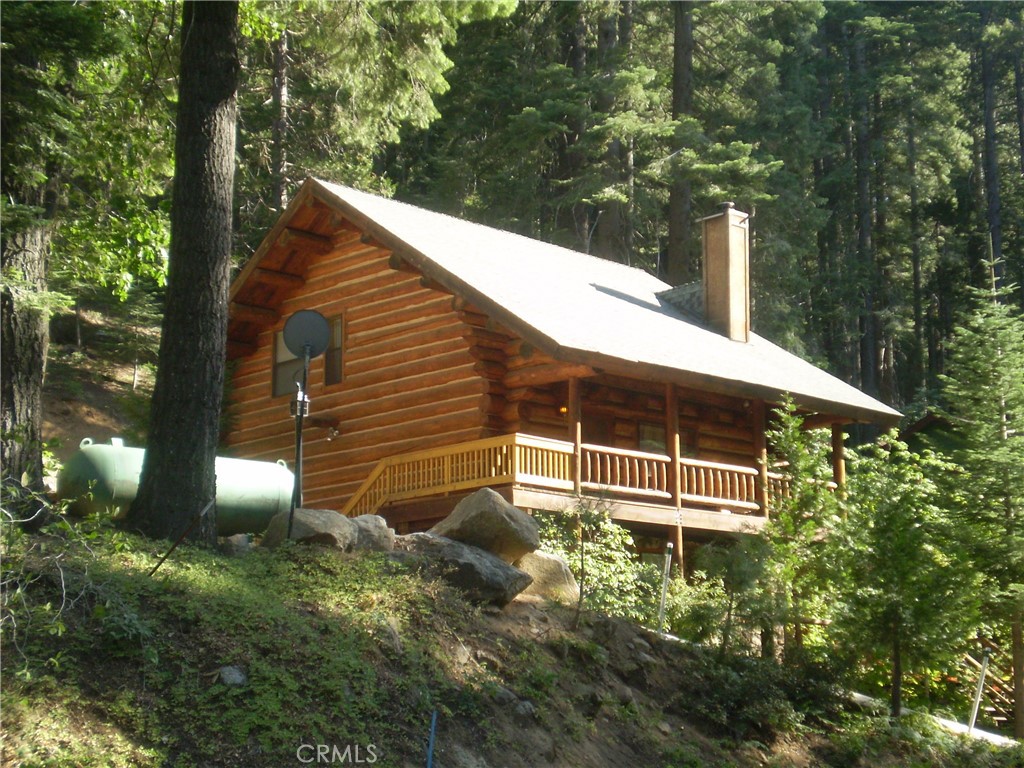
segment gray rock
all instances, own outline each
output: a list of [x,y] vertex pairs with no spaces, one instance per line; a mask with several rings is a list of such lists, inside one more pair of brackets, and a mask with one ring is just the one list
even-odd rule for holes
[[[305,543],[315,543],[338,548],[347,551],[352,550],[359,538],[359,530],[352,520],[333,510],[300,508],[295,510],[290,539]],[[271,521],[260,545],[272,549],[288,538],[289,512],[285,511],[276,515]]]
[[380,621],[381,637],[382,642],[388,646],[395,654],[400,655],[404,652],[404,643],[401,636],[400,625],[397,619],[391,615]]
[[532,576],[508,564],[489,552],[428,532],[396,537],[395,544],[396,554],[410,559],[422,570],[430,575],[445,579],[448,583],[462,591],[467,599],[475,603],[505,606],[531,583]]
[[579,597],[579,588],[575,579],[565,560],[559,556],[539,551],[526,553],[514,563],[515,567],[533,576],[533,583],[525,590],[525,594],[534,594],[566,603],[575,603]]
[[511,704],[517,702],[518,700],[517,696],[509,689],[503,686],[498,686],[498,687],[494,694],[494,698],[497,703],[505,705]]
[[520,700],[515,706],[514,711],[516,715],[522,718],[531,719],[536,716],[536,708],[534,704],[526,700]]
[[657,659],[649,654],[642,651],[637,653],[637,658],[640,663],[646,666],[654,665],[658,663]]
[[248,684],[248,679],[246,673],[240,667],[231,665],[232,666],[224,666],[218,669],[218,680],[225,685],[232,687],[242,687]]
[[458,503],[450,515],[433,527],[430,532],[488,551],[508,563],[513,563],[524,555],[537,549],[539,545],[539,529],[535,519],[511,504],[491,488],[483,488]]
[[221,553],[228,556],[240,556],[249,553],[252,548],[251,535],[244,533],[229,536],[219,539],[218,548]]
[[364,515],[350,519],[357,532],[357,540],[354,545],[354,549],[376,551],[390,551],[394,550],[395,534],[393,529],[389,528],[386,521],[383,517],[375,515]]
[[615,691],[615,695],[619,703],[624,706],[636,706],[636,701],[634,693],[630,686],[624,684],[616,687]]
[[652,648],[650,644],[647,641],[640,637],[635,637],[628,645],[629,648],[647,653],[651,652]]

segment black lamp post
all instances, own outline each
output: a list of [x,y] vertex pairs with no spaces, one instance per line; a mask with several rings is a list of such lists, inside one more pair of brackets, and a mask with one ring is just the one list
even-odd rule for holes
[[295,508],[301,505],[302,497],[302,435],[303,419],[309,412],[309,398],[307,394],[308,378],[310,360],[324,353],[328,346],[330,338],[330,329],[327,320],[316,310],[298,310],[286,322],[283,333],[284,342],[290,352],[303,360],[301,382],[296,382],[297,391],[293,406],[295,421],[295,466],[293,491],[290,506],[287,539],[291,536]]

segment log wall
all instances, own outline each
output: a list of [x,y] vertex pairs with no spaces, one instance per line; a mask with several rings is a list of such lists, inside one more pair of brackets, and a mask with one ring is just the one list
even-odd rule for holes
[[507,337],[488,328],[487,320],[476,311],[458,306],[451,295],[423,284],[418,275],[389,266],[390,251],[349,237],[329,253],[319,257],[307,268],[303,290],[280,306],[280,321],[259,335],[254,353],[235,361],[229,400],[230,427],[225,440],[230,453],[244,458],[294,461],[294,420],[289,413],[289,402],[295,395],[271,397],[272,346],[275,333],[296,310],[312,307],[330,320],[341,315],[345,321],[342,383],[329,386],[324,384],[324,357],[312,360],[308,391],[312,407],[304,431],[304,504],[339,510],[382,457],[489,436],[501,429],[503,358]]

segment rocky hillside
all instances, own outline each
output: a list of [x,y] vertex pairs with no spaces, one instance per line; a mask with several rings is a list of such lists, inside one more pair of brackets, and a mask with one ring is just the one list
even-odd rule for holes
[[314,763],[440,766],[447,768],[511,768],[517,766],[729,766],[1024,765],[1024,756],[959,742],[911,720],[893,731],[885,721],[842,711],[823,670],[796,671],[751,658],[725,658],[615,619],[585,614],[577,627],[572,607],[522,595],[503,608],[474,606],[456,589],[384,553],[357,553],[291,543],[230,555],[182,546],[153,574],[168,544],[129,536],[102,522],[57,520],[42,532],[27,535],[8,525],[3,542],[3,764],[7,766],[288,766]]

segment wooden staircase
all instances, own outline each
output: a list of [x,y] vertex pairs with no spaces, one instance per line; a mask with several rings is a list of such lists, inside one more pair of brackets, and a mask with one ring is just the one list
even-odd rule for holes
[[975,684],[981,671],[983,655],[986,649],[990,655],[982,693],[981,705],[979,709],[979,723],[983,720],[1000,730],[1012,729],[1014,708],[1012,671],[1007,660],[1007,654],[1002,653],[998,645],[992,641],[984,638],[979,638],[977,649],[966,653],[962,664],[970,670]]

